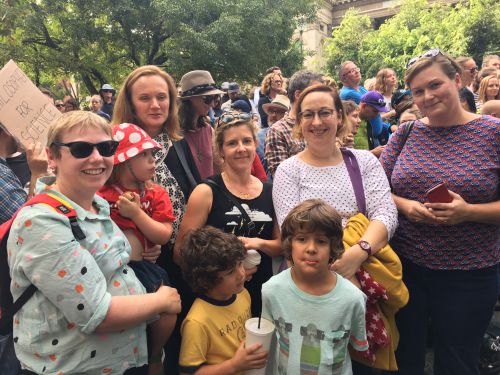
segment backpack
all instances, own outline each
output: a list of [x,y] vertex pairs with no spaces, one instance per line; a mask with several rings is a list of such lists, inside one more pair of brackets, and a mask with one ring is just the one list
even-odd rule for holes
[[11,278],[7,258],[7,242],[13,222],[20,210],[25,207],[37,204],[46,204],[62,215],[66,216],[69,219],[72,232],[74,236],[77,240],[82,240],[86,237],[78,224],[76,211],[67,203],[56,196],[48,193],[42,193],[35,196],[29,200],[17,210],[10,220],[0,225],[0,374],[4,375],[17,374],[20,372],[20,366],[15,355],[12,337],[13,321],[13,317],[20,309],[33,295],[37,289],[32,283],[14,303],[10,290]]

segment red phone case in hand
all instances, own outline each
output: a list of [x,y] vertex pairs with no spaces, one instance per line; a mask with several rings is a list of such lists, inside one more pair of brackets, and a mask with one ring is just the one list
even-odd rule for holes
[[453,198],[449,192],[445,184],[441,183],[433,187],[426,192],[427,200],[431,203],[451,203],[453,200]]

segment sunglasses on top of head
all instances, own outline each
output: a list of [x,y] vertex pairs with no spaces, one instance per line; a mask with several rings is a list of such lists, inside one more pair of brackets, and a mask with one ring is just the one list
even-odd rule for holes
[[219,122],[224,123],[228,123],[239,120],[242,121],[249,121],[252,119],[252,115],[248,113],[244,112],[226,112],[219,117]]
[[441,50],[437,48],[433,49],[432,49],[418,56],[414,57],[408,61],[407,66],[406,64],[406,69],[408,69],[418,61],[423,58],[430,58],[438,56],[443,54]]
[[112,140],[95,143],[91,143],[82,141],[68,142],[69,143],[53,142],[52,145],[63,147],[68,147],[71,154],[74,158],[80,159],[89,157],[92,153],[94,148],[96,148],[101,156],[105,157],[109,157],[114,155],[120,142]]

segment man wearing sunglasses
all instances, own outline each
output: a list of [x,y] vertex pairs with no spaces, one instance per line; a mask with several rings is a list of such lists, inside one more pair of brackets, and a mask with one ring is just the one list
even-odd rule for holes
[[463,56],[456,59],[455,61],[459,64],[462,69],[462,73],[461,77],[462,79],[462,87],[466,87],[471,91],[473,91],[472,86],[475,79],[478,73],[478,69],[477,65],[472,57],[463,57]]
[[112,118],[114,106],[116,90],[109,84],[104,84],[99,91],[99,95],[101,96],[103,104],[100,110],[101,111],[107,114],[111,118]]
[[63,100],[57,99],[59,100],[55,100],[55,105],[57,109],[61,112],[64,112],[65,110],[65,105]]

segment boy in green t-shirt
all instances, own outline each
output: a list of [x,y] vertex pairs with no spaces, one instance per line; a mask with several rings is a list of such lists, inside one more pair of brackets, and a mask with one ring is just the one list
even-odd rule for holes
[[341,218],[337,211],[320,199],[311,199],[303,202],[289,212],[283,223],[281,230],[282,245],[285,255],[293,266],[272,278],[262,286],[263,316],[276,324],[276,348],[271,348],[270,359],[266,369],[266,374],[331,374],[348,375],[352,374],[348,343],[357,351],[364,351],[368,349],[368,345],[365,328],[365,295],[349,281],[329,269],[331,264],[340,257],[344,251]]

